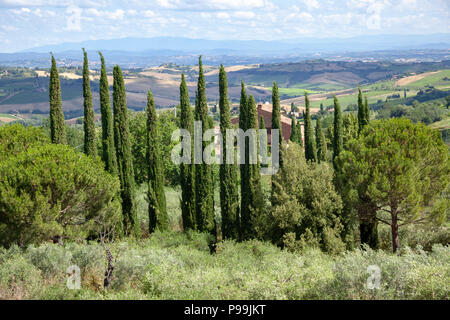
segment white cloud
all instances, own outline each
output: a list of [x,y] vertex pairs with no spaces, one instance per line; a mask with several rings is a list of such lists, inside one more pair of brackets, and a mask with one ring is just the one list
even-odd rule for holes
[[234,17],[241,18],[250,19],[255,17],[255,13],[250,11],[236,11],[238,12],[234,12],[233,15]]
[[98,10],[95,8],[89,8],[84,11],[89,15],[97,16],[98,17],[102,15],[102,13]]
[[109,13],[108,16],[110,19],[117,20],[123,20],[125,11],[121,9],[118,9],[114,11]]
[[222,19],[229,19],[230,17],[230,15],[228,13],[224,12],[218,12],[216,15],[217,18]]
[[311,10],[320,8],[320,5],[318,1],[316,0],[302,0],[303,4],[307,7],[308,10]]
[[157,0],[158,5],[162,8],[167,9],[177,9],[198,10],[202,11],[209,10],[213,11],[226,10],[234,10],[251,9],[269,7],[273,7],[273,4],[268,0],[193,0],[189,1],[173,0]]
[[20,9],[14,9],[8,10],[11,12],[18,15],[29,13],[32,11],[28,8],[22,8]]
[[156,15],[153,11],[149,10],[147,10],[144,12],[144,16],[148,18],[153,17]]

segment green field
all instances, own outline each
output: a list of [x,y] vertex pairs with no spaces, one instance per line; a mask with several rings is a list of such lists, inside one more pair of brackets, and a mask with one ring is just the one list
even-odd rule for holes
[[12,115],[3,113],[0,113],[0,117],[3,118],[14,119],[18,119],[18,118]]
[[[371,91],[362,93],[367,97],[370,104],[378,102],[379,99],[385,101],[387,96],[395,94],[400,94],[401,97],[403,97],[403,91],[385,90],[379,90],[375,91]],[[358,96],[357,92],[356,94],[347,95],[338,97],[341,107],[345,109],[349,105],[353,104],[357,104]],[[329,99],[319,101],[315,101],[311,102],[311,107],[318,108],[322,103],[325,107],[329,106],[333,106],[334,100],[333,98],[327,98]],[[414,96],[416,92],[411,91],[407,93],[410,96]],[[366,89],[362,86],[362,90]]]
[[[421,88],[426,86],[429,85],[437,87],[446,87],[450,86],[450,70],[441,70],[440,72],[432,75],[430,75],[420,80],[414,82],[408,85],[407,86],[407,87],[412,88]],[[449,80],[444,80],[446,78]]]
[[280,95],[284,95],[290,97],[294,97],[303,95],[306,91],[308,94],[312,94],[319,93],[318,91],[302,89],[300,88],[279,88],[279,93]]

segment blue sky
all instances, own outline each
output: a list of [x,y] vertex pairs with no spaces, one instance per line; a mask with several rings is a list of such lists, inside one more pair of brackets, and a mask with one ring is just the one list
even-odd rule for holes
[[0,0],[0,52],[12,52],[38,46],[66,42],[127,37],[181,36],[190,38],[256,40],[287,39],[305,37],[348,37],[366,34],[417,34],[450,33],[450,0],[274,0],[131,0],[127,1],[107,0]]

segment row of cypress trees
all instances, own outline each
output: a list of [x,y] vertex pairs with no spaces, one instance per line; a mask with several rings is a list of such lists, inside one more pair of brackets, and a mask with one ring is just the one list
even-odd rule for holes
[[[114,175],[118,175],[120,181],[124,230],[126,234],[136,234],[140,232],[135,204],[135,185],[131,149],[131,140],[128,122],[128,112],[124,80],[120,67],[116,65],[113,69],[113,103],[114,115],[111,110],[109,87],[104,58],[101,52],[99,52],[101,60],[100,93],[100,103],[102,130],[102,148],[101,157],[105,165],[105,170]],[[147,105],[147,157],[148,175],[149,231],[153,232],[157,227],[162,230],[167,229],[168,221],[164,188],[164,180],[161,155],[158,140],[157,120],[154,100],[152,94],[148,90]],[[51,141],[55,143],[63,144],[67,143],[66,132],[62,107],[60,80],[53,53],[49,88]],[[89,69],[87,54],[83,48],[84,60],[83,66],[84,146],[84,153],[88,156],[96,157],[97,153],[94,113],[90,86]]]
[[[222,234],[224,239],[249,239],[256,236],[254,220],[261,214],[262,206],[262,193],[259,157],[250,162],[249,137],[246,137],[245,163],[239,165],[240,177],[240,196],[239,198],[238,173],[238,166],[235,161],[231,164],[226,162],[227,156],[227,137],[226,130],[231,128],[230,107],[228,92],[227,76],[222,64],[219,71],[219,94],[220,128],[223,140],[222,163],[219,168],[220,203],[222,219]],[[182,195],[181,203],[183,224],[184,230],[191,229],[216,234],[216,227],[213,200],[214,195],[212,166],[204,162],[199,164],[192,161],[191,164],[181,164],[180,170]],[[189,102],[189,97],[184,75],[181,76],[180,93],[180,101],[181,113],[180,128],[187,130],[191,133],[191,139],[193,139],[193,120],[202,122],[202,131],[197,134],[203,134],[206,130],[211,128],[206,99],[205,84],[201,58],[199,57],[199,72],[194,117]],[[241,90],[239,128],[243,130],[254,129],[258,137],[258,117],[255,99],[252,95],[247,96],[244,83],[241,81]],[[194,160],[193,151],[193,140],[191,140],[191,159]],[[202,151],[206,145],[208,141],[203,141]],[[257,141],[256,151],[259,147],[259,141]]]
[[[212,166],[202,161],[198,164],[194,158],[194,120],[202,122],[200,136],[213,127],[208,112],[205,81],[201,56],[199,60],[199,72],[194,115],[189,102],[189,95],[184,75],[182,75],[180,87],[180,104],[181,110],[180,127],[191,132],[191,164],[181,164],[180,170],[182,193],[181,203],[183,224],[185,230],[191,229],[216,234],[216,225],[214,207],[214,180]],[[134,201],[134,179],[124,80],[119,66],[114,67],[113,99],[114,119],[112,116],[109,95],[109,88],[104,59],[100,52],[101,62],[100,99],[102,122],[102,159],[108,172],[118,175],[120,179],[125,231],[128,233],[139,232]],[[245,163],[240,165],[240,201],[237,174],[237,165],[227,163],[226,147],[222,151],[223,162],[219,167],[220,183],[220,202],[222,217],[222,237],[245,240],[256,237],[255,221],[262,212],[262,195],[259,157],[253,163],[249,157],[249,137],[246,137]],[[168,224],[161,155],[158,144],[157,119],[153,94],[148,90],[147,105],[147,154],[148,176],[149,224],[150,233],[156,229],[167,230]],[[52,54],[52,66],[50,76],[50,122],[52,143],[66,143],[64,116],[62,111],[61,90],[55,60]],[[316,121],[315,138],[311,121],[309,97],[305,92],[305,156],[308,161],[326,161],[327,147],[320,120]],[[89,71],[86,51],[83,49],[84,56],[83,73],[84,121],[85,142],[84,151],[89,156],[96,156],[94,115],[89,77]],[[243,130],[254,129],[256,133],[265,127],[263,117],[258,128],[257,108],[253,96],[247,96],[244,83],[241,81],[241,92],[239,122],[239,128]],[[226,130],[231,128],[230,105],[228,98],[227,76],[222,64],[219,72],[220,108],[220,128],[223,139],[223,147],[227,144]],[[333,162],[343,149],[342,116],[338,99],[334,96]],[[282,142],[280,104],[277,84],[274,83],[272,91],[272,129],[280,129],[280,146]],[[360,228],[362,242],[376,246],[376,221],[361,221]],[[364,104],[361,90],[359,87],[358,106],[358,123],[360,132],[369,122],[369,110],[367,96]],[[303,144],[301,125],[292,119],[291,141]],[[203,141],[200,149],[204,150],[209,141]],[[280,166],[282,166],[281,147],[280,149]]]

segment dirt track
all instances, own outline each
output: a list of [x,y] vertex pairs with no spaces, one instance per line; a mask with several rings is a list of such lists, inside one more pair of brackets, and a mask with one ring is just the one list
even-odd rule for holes
[[436,71],[434,72],[429,72],[403,78],[396,81],[395,86],[405,86],[417,81],[418,81],[426,77],[440,72],[441,71]]

